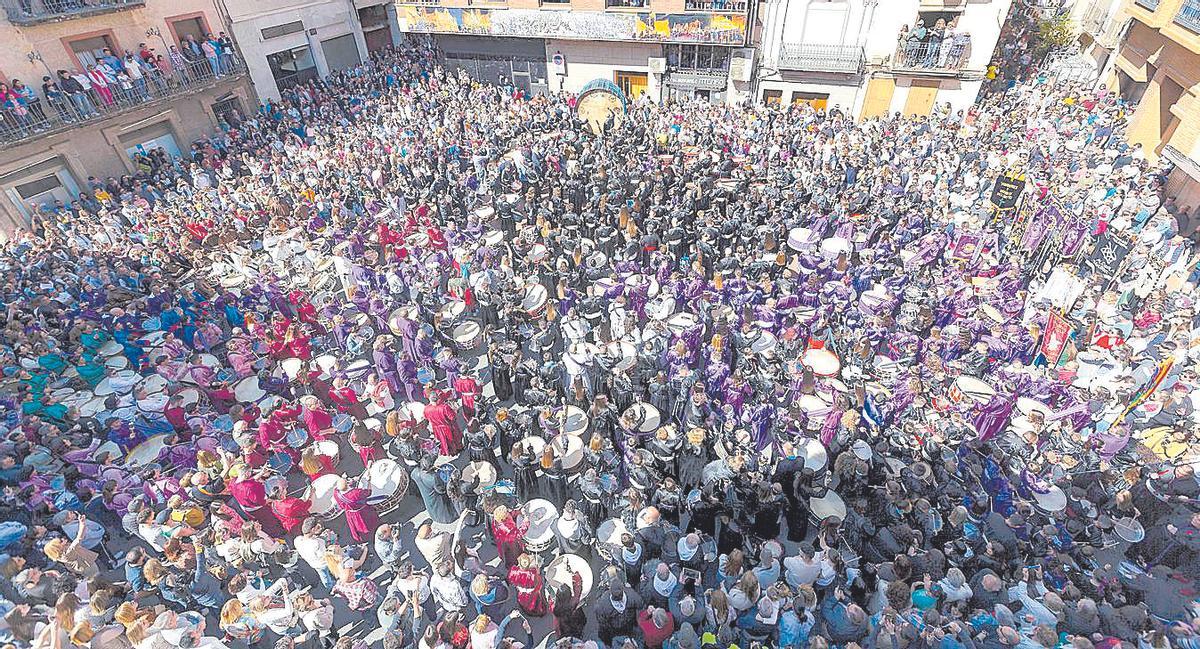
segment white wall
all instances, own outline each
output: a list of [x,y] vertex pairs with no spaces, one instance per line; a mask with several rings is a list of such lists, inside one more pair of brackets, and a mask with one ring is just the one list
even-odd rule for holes
[[565,91],[577,92],[590,81],[599,78],[613,81],[616,70],[647,73],[648,77],[647,95],[656,102],[661,98],[662,75],[650,73],[648,65],[649,58],[663,57],[662,45],[653,44],[614,42],[559,40],[546,39],[546,55],[548,63],[555,53],[561,53],[566,59],[566,75],[558,75],[548,66],[548,84],[551,92]]
[[[272,0],[258,0],[254,2],[227,2],[235,36],[246,59],[251,78],[261,98],[279,98],[279,93],[266,60],[268,54],[305,45],[309,45],[319,74],[324,76],[330,73],[320,42],[348,34],[354,34],[361,60],[366,58],[366,44],[352,3],[342,1]],[[261,33],[261,29],[292,22],[300,19],[305,27],[304,31],[264,40]],[[317,34],[309,34],[314,28]]]

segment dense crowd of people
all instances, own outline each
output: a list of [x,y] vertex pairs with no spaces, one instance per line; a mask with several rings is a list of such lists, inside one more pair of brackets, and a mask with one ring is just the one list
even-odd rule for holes
[[[498,649],[541,645],[660,649],[715,647],[1159,648],[1200,646],[1195,578],[1200,547],[1195,402],[1197,260],[1182,208],[1161,193],[1167,169],[1121,138],[1127,106],[1113,91],[1022,83],[966,111],[854,121],[838,110],[637,102],[599,134],[574,114],[572,95],[528,96],[441,68],[430,44],[414,42],[331,78],[294,87],[175,159],[158,149],[140,158],[137,175],[91,180],[75,202],[47,206],[4,246],[0,562],[0,647],[392,647]],[[1024,177],[1015,208],[997,211],[991,199],[996,181]],[[1114,242],[1126,248],[1116,263],[1096,251]]]

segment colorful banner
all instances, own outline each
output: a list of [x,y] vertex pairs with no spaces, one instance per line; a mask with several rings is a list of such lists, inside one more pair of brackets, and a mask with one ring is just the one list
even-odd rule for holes
[[1056,311],[1050,311],[1040,350],[1050,368],[1056,367],[1059,359],[1064,350],[1072,328],[1069,322]]
[[979,235],[972,233],[963,233],[957,237],[951,253],[951,259],[964,261],[972,263],[975,261],[982,249],[982,240]]
[[1014,208],[1026,184],[1026,176],[1015,172],[1010,172],[995,179],[993,190],[990,199],[997,209],[1005,210]]
[[746,17],[741,14],[673,14],[567,11],[545,11],[533,9],[475,9],[398,6],[397,17],[401,31],[413,32],[583,40],[637,41],[723,44],[740,46],[745,43]]

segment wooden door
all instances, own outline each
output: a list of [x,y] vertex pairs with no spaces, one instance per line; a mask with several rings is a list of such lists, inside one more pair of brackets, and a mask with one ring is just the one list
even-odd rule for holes
[[903,115],[927,116],[931,114],[940,82],[929,80],[913,80],[903,110]]
[[868,84],[860,119],[864,120],[889,115],[890,107],[895,90],[895,78],[871,78]]

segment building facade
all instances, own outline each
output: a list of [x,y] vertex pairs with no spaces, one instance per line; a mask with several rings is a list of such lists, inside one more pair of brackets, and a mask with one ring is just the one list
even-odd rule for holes
[[975,101],[1012,0],[765,0],[762,11],[759,61],[755,76],[755,99],[766,103],[807,102],[819,107],[836,107],[861,119],[895,112],[926,115],[938,104],[948,104],[954,110],[964,109]]
[[[31,213],[46,204],[75,200],[89,177],[117,177],[135,171],[133,155],[160,147],[173,154],[186,153],[192,142],[213,132],[229,111],[254,109],[256,101],[236,48],[220,45],[220,35],[228,31],[220,5],[207,0],[0,0],[4,12],[0,19],[0,77],[5,93],[0,115],[0,230],[27,226]],[[200,44],[213,35],[208,53]]]
[[403,32],[433,35],[449,68],[462,68],[477,78],[511,85],[530,93],[577,91],[596,79],[614,82],[631,101],[644,95],[653,101],[695,99],[732,104],[749,99],[753,51],[747,47],[755,4],[752,0],[420,0],[398,4],[398,24]]
[[1165,157],[1174,164],[1166,193],[1177,205],[1194,213],[1200,210],[1200,0],[1123,0],[1117,12],[1117,23],[1127,25],[1122,29],[1114,64],[1103,82],[1138,106],[1128,120],[1127,138],[1140,146],[1149,160]]
[[396,5],[389,0],[256,0],[252,2],[222,0],[228,12],[234,35],[247,60],[249,74],[261,98],[278,98],[281,89],[357,65],[368,58],[370,53],[394,44],[400,35],[396,25]]

